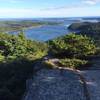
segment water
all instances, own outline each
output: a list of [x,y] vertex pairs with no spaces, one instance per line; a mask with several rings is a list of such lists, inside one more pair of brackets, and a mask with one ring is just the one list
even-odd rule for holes
[[28,36],[28,38],[37,40],[42,41],[46,41],[57,37],[63,35],[67,34],[69,31],[66,26],[60,26],[62,25],[56,26],[51,26],[47,25],[49,26],[43,26],[39,28],[37,28],[29,29],[25,31],[26,35],[27,38]]
[[[28,29],[24,31],[27,38],[32,40],[45,41],[56,38],[57,37],[70,33],[71,31],[68,30],[68,26],[73,23],[75,22],[79,22],[82,20],[80,19],[75,19],[77,20],[73,19],[59,18],[49,18],[51,19],[48,18],[46,19],[33,19],[34,22],[39,21],[43,22],[41,21],[55,22],[60,22],[63,24],[57,25],[49,25],[38,27],[33,28],[29,29]],[[19,32],[11,32],[11,34],[16,34]]]
[[[66,28],[72,23],[77,21],[68,20],[64,19],[38,19],[36,20],[32,20],[36,22],[36,21],[40,21],[43,22],[41,21],[55,22],[59,22],[62,24],[56,25],[47,25],[39,27],[35,27],[30,29],[28,29],[24,31],[27,38],[32,40],[45,41],[56,38],[57,37],[70,33],[70,31]],[[16,34],[19,32],[10,32],[10,34]]]

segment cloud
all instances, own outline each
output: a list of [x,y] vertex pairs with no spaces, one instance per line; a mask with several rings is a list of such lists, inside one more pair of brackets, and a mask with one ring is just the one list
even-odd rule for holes
[[37,17],[35,18],[40,17],[69,17],[74,16],[72,17],[79,16],[95,16],[93,15],[98,16],[100,15],[100,13],[98,13],[99,11],[99,9],[90,9],[92,8],[89,9],[81,7],[79,8],[74,8],[74,7],[70,9],[63,8],[63,9],[56,10],[58,9],[52,10],[44,10],[40,11],[42,10],[32,9],[16,9],[4,8],[0,8],[0,18],[32,18]]
[[24,17],[28,17],[37,15],[38,10],[37,12],[37,10],[29,9],[21,9],[13,8],[15,9],[7,8],[0,8],[0,17],[2,18],[6,18],[4,17],[9,18],[9,17],[12,18],[10,17],[15,18],[19,18],[22,17],[20,18]]
[[[86,1],[90,1],[98,3],[100,2],[100,0],[79,0],[81,1],[75,4],[74,3],[70,5],[65,4],[67,5],[64,6],[50,7],[44,9],[38,8],[39,9],[35,8],[23,8],[25,7],[19,8],[20,7],[16,8],[11,8],[7,7],[9,8],[6,7],[0,8],[0,17],[3,18],[27,18],[32,17],[30,18],[35,17],[66,17],[75,16],[73,17],[78,16],[95,16],[93,15],[97,16],[97,15],[99,16],[100,15],[99,10],[100,12],[100,6],[98,10],[98,8],[94,8],[94,6],[92,7],[91,5],[95,5],[91,3],[92,4],[88,4],[91,2],[87,3],[83,3],[83,1],[86,2]],[[18,1],[16,2],[20,1],[18,2],[23,1],[27,1],[25,0],[9,0],[9,2],[17,3],[15,2]]]
[[100,0],[83,0],[82,2],[89,5],[95,5],[99,3],[100,3]]
[[52,7],[50,7],[43,9],[40,10],[54,10],[67,9],[79,8],[84,7],[82,8],[89,7],[90,7],[98,3],[100,3],[100,0],[80,0],[80,2],[73,4],[67,5],[67,4],[64,6]]
[[40,10],[53,10],[51,11],[55,10],[59,10],[62,9],[62,10],[64,9],[69,10],[67,9],[80,8],[82,7],[83,8],[89,7],[88,8],[97,4],[100,3],[100,0],[80,0],[80,2],[74,4],[68,5],[66,3],[66,6],[62,6],[54,7],[50,7],[43,9]]
[[83,7],[85,6],[86,8],[86,5],[82,4],[73,4],[71,5],[67,6],[69,5],[64,6],[52,7],[47,8],[43,9],[40,10],[59,10],[68,9],[66,10],[70,9]]
[[19,0],[9,0],[10,3],[19,3],[21,1]]
[[2,2],[14,4],[24,2],[27,0],[0,0],[1,4]]
[[44,10],[40,11],[42,10],[30,9],[16,9],[4,8],[0,8],[0,18],[28,18],[32,17],[30,18],[35,17],[65,17],[69,15],[70,16],[73,10],[74,9],[70,10],[72,9],[68,10],[64,9],[65,8],[57,10],[56,9],[54,10]]

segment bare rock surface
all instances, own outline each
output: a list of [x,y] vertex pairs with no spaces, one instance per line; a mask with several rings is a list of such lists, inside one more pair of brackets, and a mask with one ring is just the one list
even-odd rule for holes
[[87,85],[88,93],[89,91],[90,100],[100,100],[100,70],[84,70],[86,71],[81,71],[81,73],[85,79]]
[[37,74],[33,76],[33,80],[32,84],[29,89],[27,93],[24,98],[24,100],[86,100],[85,96],[84,95],[84,90],[82,82],[80,81],[80,77],[75,73],[72,71],[67,70],[51,69],[41,69],[41,70],[37,72]]
[[[84,70],[80,70],[78,74],[75,73],[75,72],[65,69],[46,69],[41,66],[41,63],[36,64],[36,70],[40,69],[34,76],[33,74],[33,78],[30,82],[30,85],[27,85],[28,89],[28,90],[23,100],[100,100],[100,59],[94,59],[90,62],[93,62],[93,65],[91,66],[86,67]],[[53,61],[57,61],[55,58]],[[84,82],[81,81],[83,80]],[[37,67],[38,66],[40,67]]]

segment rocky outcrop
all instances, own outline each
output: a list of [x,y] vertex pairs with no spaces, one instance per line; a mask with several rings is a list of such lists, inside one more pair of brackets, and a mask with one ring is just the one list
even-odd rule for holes
[[68,70],[60,69],[62,70],[56,69],[46,69],[44,68],[37,72],[37,74],[33,77],[33,81],[30,87],[29,86],[29,91],[27,93],[24,98],[24,100],[86,100],[86,98],[84,94],[84,89],[83,84],[80,79],[80,78],[75,72]]

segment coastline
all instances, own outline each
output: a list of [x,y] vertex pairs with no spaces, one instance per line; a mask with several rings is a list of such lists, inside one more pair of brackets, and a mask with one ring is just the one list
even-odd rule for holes
[[40,25],[36,26],[25,27],[21,28],[23,29],[17,30],[5,31],[5,33],[16,32],[24,31],[30,29],[34,28],[38,28],[43,26],[45,25]]

